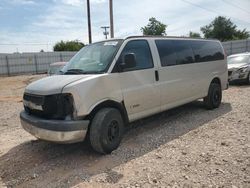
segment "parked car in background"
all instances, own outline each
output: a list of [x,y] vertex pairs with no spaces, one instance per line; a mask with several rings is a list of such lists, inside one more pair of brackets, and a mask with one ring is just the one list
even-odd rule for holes
[[48,70],[48,75],[52,75],[59,74],[62,69],[66,64],[68,62],[53,62],[55,63],[51,63]]
[[238,81],[244,82],[248,84],[250,84],[250,53],[248,52],[244,53],[236,54],[228,56],[227,60],[228,62],[228,74],[229,82]]
[[228,74],[226,58],[223,48],[220,42],[216,40],[192,39],[187,38],[134,36],[123,39],[115,39],[98,42],[84,47],[69,61],[62,71],[62,75],[47,77],[27,85],[23,98],[24,110],[20,115],[22,125],[25,130],[40,139],[60,143],[70,143],[82,141],[87,137],[93,149],[101,153],[110,153],[118,147],[122,138],[124,129],[130,122],[203,98],[206,109],[214,109],[220,107],[222,96],[222,91],[228,88]]

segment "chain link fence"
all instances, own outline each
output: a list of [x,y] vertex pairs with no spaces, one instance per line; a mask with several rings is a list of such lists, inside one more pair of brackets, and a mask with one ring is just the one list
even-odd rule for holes
[[[48,69],[50,64],[54,62],[64,61],[68,61],[77,53],[75,52],[40,52],[38,53],[24,53],[4,54],[0,54],[0,75],[4,76],[8,76],[22,74],[33,74],[46,73]],[[250,39],[246,39],[248,40],[242,40],[223,42],[222,44],[225,50],[227,55],[228,55],[250,51]]]

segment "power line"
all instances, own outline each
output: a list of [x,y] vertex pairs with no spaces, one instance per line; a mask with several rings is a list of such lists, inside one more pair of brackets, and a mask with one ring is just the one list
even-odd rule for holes
[[[222,15],[222,14],[218,12],[204,7],[197,4],[195,4],[186,0],[180,0],[182,1],[189,4],[193,6],[195,6],[199,8],[203,9],[209,12],[212,12],[218,15]],[[250,22],[245,21],[231,16],[230,17],[239,21],[244,22],[250,24]]]
[[189,4],[197,7],[205,10],[211,12],[218,14],[219,13],[213,10],[208,9],[197,4],[195,4],[191,2],[184,0],[180,0],[182,1]]
[[222,0],[223,2],[230,5],[234,7],[238,7],[236,8],[240,9],[245,12],[249,14],[250,14],[250,12],[248,12],[248,11],[233,3],[225,1],[226,0]]

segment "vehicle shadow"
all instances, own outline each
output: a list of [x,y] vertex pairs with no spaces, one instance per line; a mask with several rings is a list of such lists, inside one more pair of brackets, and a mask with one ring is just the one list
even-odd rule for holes
[[249,88],[250,86],[250,85],[242,82],[231,82],[229,86],[230,87],[236,87],[245,88]]
[[93,151],[86,143],[82,143],[66,145],[55,144],[37,140],[25,142],[11,149],[7,153],[0,157],[0,173],[1,179],[6,186],[31,187],[70,187],[89,180],[93,176],[103,173],[106,175],[106,181],[110,183],[117,183],[122,176],[111,169],[139,157],[158,148],[162,145],[204,125],[209,122],[231,111],[232,109],[230,103],[222,103],[220,108],[209,111],[204,109],[201,101],[196,101],[189,104],[149,117],[131,124],[125,135],[120,147],[109,155],[101,155]]

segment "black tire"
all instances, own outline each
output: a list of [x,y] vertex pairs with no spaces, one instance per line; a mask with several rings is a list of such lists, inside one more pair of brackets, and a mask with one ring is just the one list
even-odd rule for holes
[[210,110],[213,109],[218,108],[220,106],[222,98],[222,93],[221,86],[217,83],[211,83],[209,87],[208,95],[204,98],[204,103],[206,108]]
[[90,143],[93,149],[98,152],[103,154],[107,154],[112,152],[113,150],[117,149],[121,142],[124,130],[124,123],[122,117],[120,113],[117,109],[111,108],[103,108],[97,112],[92,120],[91,125],[89,131],[89,137]]

